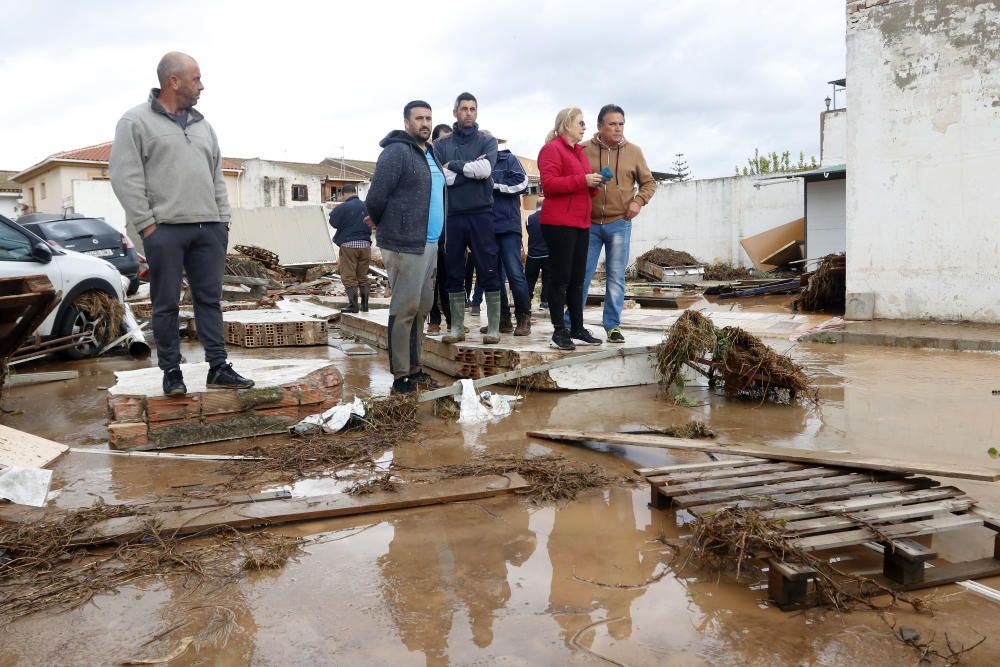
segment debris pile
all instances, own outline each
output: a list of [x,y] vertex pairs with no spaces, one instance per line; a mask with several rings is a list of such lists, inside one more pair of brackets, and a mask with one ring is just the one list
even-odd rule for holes
[[573,500],[582,491],[593,488],[601,488],[613,485],[629,483],[631,478],[610,475],[596,464],[586,464],[555,454],[526,457],[513,454],[482,454],[463,463],[436,468],[432,471],[443,478],[467,477],[471,476],[519,474],[532,485],[525,493],[535,504],[561,500]]
[[702,263],[690,254],[686,252],[665,248],[653,248],[639,257],[637,261],[641,262],[645,261],[658,266],[664,267],[687,266],[701,265]]
[[751,279],[755,278],[752,269],[723,262],[716,262],[705,266],[704,280],[713,281],[737,281]]
[[822,259],[817,270],[802,277],[808,281],[803,291],[792,301],[792,309],[808,312],[834,312],[843,313],[845,309],[846,297],[846,255],[840,254],[831,254]]
[[416,412],[418,404],[413,396],[398,395],[387,398],[373,398],[365,401],[365,417],[352,417],[352,422],[343,432],[332,434],[318,433],[288,437],[280,441],[254,447],[242,453],[255,458],[228,461],[217,472],[231,477],[223,486],[235,489],[246,489],[264,484],[288,484],[302,479],[333,476],[339,470],[349,466],[375,468],[375,462],[383,453],[401,443],[410,441],[417,428]]
[[727,396],[786,402],[792,401],[799,395],[814,398],[812,384],[800,366],[785,355],[778,353],[751,334],[737,327],[716,328],[710,319],[698,312],[688,310],[674,324],[656,351],[656,367],[661,377],[662,385],[671,392],[676,401],[683,398],[684,382],[682,372],[685,365],[708,377],[710,386],[715,386],[721,375],[723,389]]
[[93,507],[64,512],[26,523],[0,523],[0,628],[25,616],[43,611],[62,612],[84,605],[98,595],[111,593],[126,585],[154,576],[178,575],[197,583],[225,584],[238,580],[242,572],[280,567],[300,550],[301,540],[269,533],[229,534],[211,538],[178,538],[160,532],[151,518],[144,533],[118,546],[70,545],[95,525],[112,518],[138,515],[133,508],[96,503]]
[[99,290],[90,290],[77,297],[73,303],[74,307],[78,310],[86,313],[93,324],[93,337],[102,347],[121,331],[125,315],[125,304]]
[[692,420],[686,423],[678,425],[677,424],[662,428],[653,429],[649,432],[665,435],[669,437],[697,439],[712,439],[716,437],[716,433],[707,426],[703,421]]

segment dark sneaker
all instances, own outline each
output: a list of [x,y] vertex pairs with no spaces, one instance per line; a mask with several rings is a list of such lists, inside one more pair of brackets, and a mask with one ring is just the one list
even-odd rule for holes
[[624,336],[622,334],[620,328],[617,327],[607,332],[607,339],[609,343],[613,343],[620,344],[625,342]]
[[550,346],[566,351],[572,351],[577,348],[571,339],[568,330],[564,328],[561,328],[554,331],[550,342]]
[[408,375],[394,380],[391,390],[391,394],[395,395],[402,394],[409,394],[417,392],[419,388]]
[[409,378],[418,388],[423,390],[434,389],[438,389],[441,385],[428,374],[423,371],[409,375]]
[[164,395],[169,396],[181,396],[187,394],[187,389],[183,379],[182,371],[178,368],[174,368],[164,372],[162,385]]
[[539,303],[539,311],[547,311],[548,309],[548,303],[543,301]]
[[586,345],[593,345],[598,346],[603,344],[600,340],[593,336],[589,330],[584,328],[576,331],[572,331],[569,333],[569,337],[581,344]]
[[225,363],[210,369],[207,378],[207,388],[235,389],[247,389],[254,386],[254,381],[243,377],[234,371],[230,363]]

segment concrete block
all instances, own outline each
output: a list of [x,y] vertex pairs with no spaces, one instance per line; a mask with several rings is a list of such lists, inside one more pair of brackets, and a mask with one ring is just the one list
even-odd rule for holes
[[845,319],[859,321],[869,321],[874,318],[875,300],[875,294],[870,292],[862,293],[847,293],[845,308]]

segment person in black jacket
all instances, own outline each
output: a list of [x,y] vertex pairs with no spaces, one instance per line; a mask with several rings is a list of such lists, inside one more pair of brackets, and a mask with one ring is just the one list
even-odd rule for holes
[[527,257],[525,263],[525,273],[529,288],[529,295],[533,295],[538,278],[540,273],[542,282],[539,307],[541,311],[547,309],[549,274],[549,252],[540,226],[541,209],[543,205],[543,200],[539,199],[536,206],[536,212],[530,215],[527,220],[526,227],[528,235],[528,242]]
[[368,215],[364,222],[374,229],[392,290],[388,324],[388,349],[393,380],[392,393],[412,393],[419,389],[436,387],[437,383],[422,369],[420,361],[424,335],[423,322],[433,303],[433,281],[435,276],[439,241],[444,243],[447,197],[444,174],[428,143],[432,125],[431,106],[424,101],[414,100],[404,107],[404,131],[392,131],[379,143],[382,148],[366,199]]
[[454,111],[456,121],[453,134],[434,143],[434,152],[439,162],[443,164],[448,185],[449,203],[447,225],[450,241],[446,246],[446,285],[451,313],[451,333],[441,338],[446,343],[465,341],[464,317],[465,303],[464,271],[466,246],[470,249],[478,275],[486,295],[488,325],[482,343],[499,344],[501,286],[497,268],[497,247],[492,218],[493,194],[492,172],[497,160],[497,140],[487,132],[480,130],[476,122],[478,111],[476,98],[468,93],[461,93],[456,100]]
[[336,231],[333,241],[339,248],[338,269],[347,294],[349,305],[343,312],[353,313],[368,312],[369,292],[368,273],[371,257],[371,230],[364,222],[367,212],[365,205],[357,196],[356,186],[347,184],[341,190],[346,199],[332,210],[329,216],[329,223]]

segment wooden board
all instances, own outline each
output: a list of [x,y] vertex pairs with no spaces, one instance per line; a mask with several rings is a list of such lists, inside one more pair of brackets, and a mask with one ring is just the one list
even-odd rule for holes
[[172,512],[111,519],[96,525],[73,539],[71,544],[93,544],[128,540],[144,534],[147,522],[152,518],[158,522],[163,533],[169,535],[186,535],[225,527],[237,529],[265,525],[330,518],[483,498],[515,492],[530,486],[523,478],[514,473],[507,475],[494,475],[446,480],[426,484],[408,483],[395,492],[380,492],[359,496],[341,494],[244,504],[238,507],[225,507],[201,509],[185,509]]
[[946,512],[959,512],[969,509],[974,502],[968,498],[956,498],[924,503],[920,503],[883,508],[879,508],[853,513],[847,516],[826,516],[789,522],[783,526],[783,530],[804,535],[814,533],[839,530],[869,523],[874,525],[931,516]]
[[967,527],[984,525],[982,519],[969,515],[951,515],[949,516],[886,526],[879,529],[879,534],[869,528],[863,528],[834,533],[799,538],[791,541],[791,546],[807,551],[813,551],[850,546],[872,541],[879,541],[883,536],[889,538],[903,538],[943,532]]
[[946,499],[965,495],[962,491],[954,487],[940,487],[928,489],[902,492],[894,492],[851,498],[841,501],[826,502],[806,507],[787,507],[761,512],[761,518],[792,522],[822,516],[829,514],[862,511],[883,507],[898,506]]
[[786,472],[806,469],[807,465],[795,463],[770,463],[724,470],[696,471],[665,475],[651,475],[646,478],[647,482],[655,486],[669,485],[673,486],[702,481],[733,479],[743,477],[752,477],[767,473]]
[[694,471],[724,469],[729,468],[736,468],[746,466],[750,466],[768,463],[766,459],[742,458],[736,458],[717,461],[710,461],[687,464],[681,464],[648,468],[638,468],[634,469],[635,474],[645,477],[662,474],[681,473]]
[[28,468],[42,468],[50,464],[66,452],[69,448],[65,445],[18,430],[0,425],[0,467],[9,467],[14,466]]
[[840,487],[826,488],[822,486],[804,491],[796,491],[781,493],[773,496],[739,500],[693,507],[688,510],[697,515],[713,512],[727,506],[758,509],[771,507],[784,503],[803,504],[839,501],[852,498],[885,493],[899,493],[924,489],[938,485],[928,478],[921,477],[904,480],[895,480],[876,482],[867,481]]
[[820,467],[810,467],[794,470],[742,477],[728,477],[721,479],[711,479],[674,485],[667,485],[660,488],[661,494],[665,496],[682,496],[714,490],[722,490],[756,488],[796,481],[809,480],[825,477],[835,477],[851,472],[832,468]]
[[847,475],[839,475],[823,478],[815,478],[792,482],[719,491],[708,491],[703,493],[691,494],[677,497],[673,499],[675,505],[685,508],[714,503],[744,500],[747,496],[768,495],[806,489],[838,488],[866,480],[861,474],[849,474]]
[[915,462],[857,455],[753,445],[727,445],[699,440],[685,439],[656,435],[622,434],[578,431],[565,429],[550,429],[541,431],[529,431],[528,436],[565,442],[578,443],[592,442],[610,444],[753,456],[767,459],[873,470],[903,474],[923,474],[991,482],[1000,481],[1000,468],[984,466],[970,467],[928,462]]

